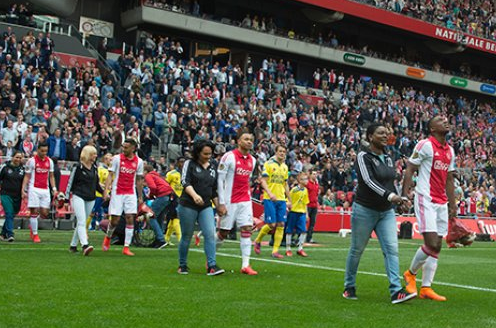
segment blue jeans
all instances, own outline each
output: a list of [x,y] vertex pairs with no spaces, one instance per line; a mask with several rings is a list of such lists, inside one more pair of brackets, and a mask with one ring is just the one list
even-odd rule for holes
[[19,212],[21,204],[21,198],[15,198],[11,196],[7,195],[1,195],[1,202],[4,209],[5,215],[5,219],[4,224],[2,228],[1,234],[5,237],[14,237],[14,227],[13,229],[15,215]]
[[167,206],[169,205],[170,201],[170,196],[163,196],[155,199],[152,204],[151,208],[154,213],[154,217],[150,221],[150,225],[153,231],[155,232],[156,240],[160,242],[165,242],[163,231],[164,231],[163,224],[165,215],[167,210]]
[[385,211],[377,211],[354,202],[351,220],[352,229],[351,238],[351,244],[346,263],[345,284],[346,288],[356,286],[356,278],[359,262],[362,254],[369,240],[372,230],[376,233],[384,256],[386,271],[390,285],[389,289],[391,296],[402,288],[399,273],[399,266],[398,247],[396,218],[393,209]]
[[215,221],[212,207],[208,207],[200,211],[198,211],[192,208],[178,205],[177,210],[180,222],[182,236],[179,245],[179,266],[187,266],[187,257],[190,244],[194,229],[195,222],[198,221],[204,238],[204,249],[207,259],[208,267],[216,265],[215,225]]

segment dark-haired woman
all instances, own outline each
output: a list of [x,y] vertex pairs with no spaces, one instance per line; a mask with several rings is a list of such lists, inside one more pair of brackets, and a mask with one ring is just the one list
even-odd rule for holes
[[21,151],[15,151],[10,161],[5,164],[0,171],[0,180],[1,188],[0,192],[1,201],[5,214],[5,221],[0,236],[4,240],[10,242],[14,242],[14,236],[13,223],[15,215],[19,212],[21,206],[22,196],[21,190],[25,171],[22,163],[23,155]]
[[192,155],[192,159],[186,161],[183,166],[181,182],[184,189],[179,201],[177,210],[180,221],[182,236],[179,246],[179,263],[178,274],[189,274],[189,269],[187,266],[187,258],[189,247],[193,233],[195,222],[198,221],[204,237],[204,249],[207,259],[207,275],[218,275],[226,272],[217,266],[216,261],[215,228],[215,221],[212,206],[212,200],[217,208],[218,204],[217,191],[217,168],[211,161],[212,155],[215,147],[212,142],[205,140],[198,140],[193,146]]
[[351,244],[346,263],[345,282],[345,289],[342,296],[348,299],[357,299],[356,292],[356,277],[360,259],[372,232],[375,231],[384,255],[385,265],[389,283],[389,289],[392,304],[400,303],[416,297],[416,293],[407,293],[401,285],[399,269],[397,230],[395,214],[393,204],[402,205],[402,198],[395,193],[394,183],[396,173],[393,161],[385,151],[389,134],[387,128],[381,124],[372,124],[367,128],[366,137],[370,145],[368,149],[360,152],[357,157],[356,168],[358,175],[358,186],[351,219],[352,230],[351,237]]

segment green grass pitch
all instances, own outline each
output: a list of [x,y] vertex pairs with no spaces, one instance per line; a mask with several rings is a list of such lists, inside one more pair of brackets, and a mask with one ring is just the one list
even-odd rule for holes
[[[68,253],[71,232],[40,231],[42,243],[37,245],[29,242],[28,232],[22,230],[16,234],[16,243],[0,243],[0,327],[266,327],[496,327],[496,243],[474,243],[471,247],[460,249],[442,249],[436,280],[435,290],[449,299],[443,303],[417,299],[398,305],[390,304],[382,254],[377,240],[371,240],[362,258],[357,285],[358,302],[342,299],[344,266],[350,239],[328,234],[318,234],[314,236],[320,243],[319,247],[307,247],[308,258],[294,257],[276,261],[271,259],[269,246],[262,247],[262,255],[253,254],[252,267],[260,272],[258,276],[245,276],[240,274],[239,243],[228,242],[218,251],[217,262],[227,272],[222,276],[206,277],[205,260],[202,248],[191,247],[189,258],[190,274],[185,277],[177,274],[177,247],[170,247],[163,250],[132,248],[136,255],[133,259],[120,254],[122,246],[114,246],[106,253],[101,252],[102,232],[90,232],[90,239],[96,250],[89,257]],[[400,259],[401,271],[406,269],[420,241],[400,241]]]

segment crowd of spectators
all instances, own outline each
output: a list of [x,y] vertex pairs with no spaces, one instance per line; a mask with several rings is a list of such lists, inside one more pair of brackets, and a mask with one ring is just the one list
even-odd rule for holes
[[[140,145],[140,154],[162,173],[170,169],[170,160],[188,153],[194,140],[207,139],[216,141],[216,157],[235,147],[234,137],[239,128],[248,127],[255,133],[254,153],[260,166],[273,155],[275,144],[284,143],[289,149],[287,162],[292,172],[296,173],[314,167],[319,169],[319,180],[322,187],[322,206],[349,208],[357,179],[354,164],[357,153],[363,145],[364,126],[376,121],[384,122],[390,130],[389,150],[394,157],[399,175],[404,170],[406,161],[417,141],[426,136],[426,122],[435,114],[447,115],[454,128],[449,141],[455,148],[459,170],[459,193],[464,201],[473,195],[481,199],[486,195],[490,205],[494,197],[490,191],[496,177],[496,159],[492,156],[495,147],[494,132],[496,120],[492,105],[461,97],[455,98],[433,91],[425,94],[413,87],[398,89],[391,85],[368,78],[349,75],[330,69],[316,69],[314,84],[328,95],[313,106],[301,99],[295,86],[295,73],[289,60],[267,58],[261,63],[251,63],[245,68],[229,62],[225,64],[187,57],[179,41],[163,37],[147,38],[131,52],[124,53],[117,64],[124,83],[122,87],[105,80],[93,64],[58,65],[52,53],[54,46],[49,34],[36,37],[30,32],[18,40],[11,30],[0,32],[9,37],[9,46],[0,53],[0,117],[1,153],[8,159],[14,149],[21,149],[26,156],[32,155],[40,141],[48,141],[49,156],[76,162],[80,149],[87,144],[95,145],[100,156],[108,152],[118,153],[125,137],[135,137]],[[163,141],[166,154],[156,159],[151,156],[152,145],[159,139]],[[332,97],[332,89],[342,95],[338,100]]]
[[[496,84],[496,81],[491,77],[485,77],[473,74],[470,65],[465,63],[460,65],[457,69],[450,69],[441,65],[439,61],[434,58],[420,54],[407,54],[405,50],[401,47],[394,53],[389,53],[376,49],[370,45],[360,46],[346,42],[342,42],[338,32],[330,30],[313,30],[312,34],[306,33],[293,28],[285,29],[276,25],[274,17],[257,14],[252,15],[248,14],[241,20],[222,18],[220,22],[254,30],[265,33],[273,34],[333,48],[343,51],[355,53],[374,58],[381,59],[445,74],[453,75],[487,83]],[[213,20],[214,16],[203,13],[197,1],[192,2],[181,0],[173,1],[173,5],[164,0],[145,0],[144,5],[160,9],[164,9]],[[405,2],[409,5],[414,2]]]
[[470,34],[487,39],[496,40],[496,10],[494,1],[486,0],[439,0],[435,1],[429,0],[354,0],[405,15],[431,23]]

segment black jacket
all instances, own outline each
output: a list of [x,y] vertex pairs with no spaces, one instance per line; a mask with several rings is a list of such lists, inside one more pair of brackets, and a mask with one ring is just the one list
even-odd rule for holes
[[96,166],[92,165],[91,169],[88,169],[80,163],[73,168],[70,176],[66,191],[66,199],[70,199],[69,198],[71,192],[86,201],[92,201],[96,199],[96,191],[103,193],[103,189],[101,187],[99,183],[98,171]]
[[201,196],[204,202],[204,206],[198,206],[191,197],[187,194],[186,190],[183,191],[179,201],[181,205],[192,208],[199,211],[212,206],[211,201],[212,200],[217,197],[217,168],[215,164],[211,162],[207,168],[205,169],[198,163],[192,160],[187,160],[184,164],[181,176],[181,182],[185,190],[188,186],[192,186],[196,193]]
[[14,198],[21,198],[22,183],[24,178],[25,171],[23,165],[15,166],[9,161],[1,168],[0,173],[0,179],[1,187],[0,194],[4,195],[8,195]]
[[375,154],[369,151],[361,151],[358,155],[355,165],[358,176],[358,185],[356,193],[356,202],[361,205],[377,211],[385,211],[391,209],[392,205],[388,200],[388,196],[392,193],[395,193],[394,181],[396,178],[396,173],[393,160],[386,154],[384,156],[384,162]]

